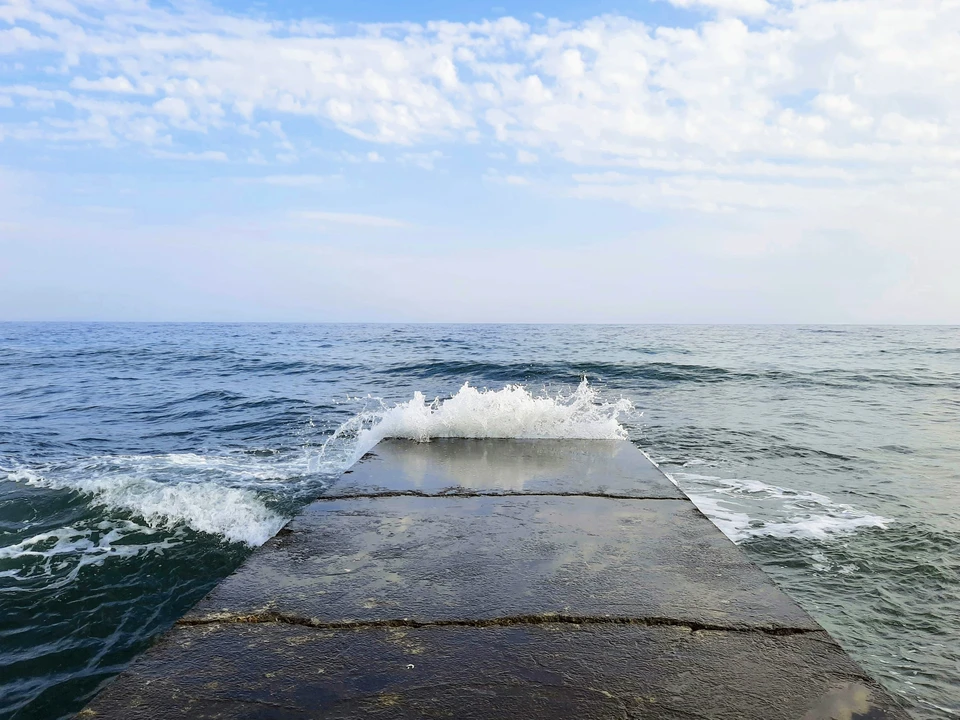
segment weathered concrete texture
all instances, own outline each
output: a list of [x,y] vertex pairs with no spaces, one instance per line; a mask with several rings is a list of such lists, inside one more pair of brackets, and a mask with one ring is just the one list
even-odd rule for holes
[[812,619],[777,588],[687,500],[632,500],[590,497],[509,497],[449,498],[391,497],[322,501],[312,504],[288,526],[288,532],[272,541],[187,615],[188,620],[214,619],[220,616],[278,614],[321,624],[408,618],[419,622],[557,614],[601,617],[662,618],[714,626],[819,629]]
[[192,610],[167,636],[102,693],[80,716],[119,720],[191,718],[356,719],[455,718],[459,720],[729,719],[744,720],[908,720],[908,716],[856,666],[816,623],[788,598],[630,444],[604,441],[447,441],[428,443],[384,442],[324,497],[315,502]]
[[683,498],[683,494],[630,442],[611,440],[535,440],[513,439],[480,440],[462,439],[437,439],[427,443],[414,443],[402,440],[383,440],[374,451],[330,489],[328,494],[343,496],[383,493],[440,494],[541,494],[593,494],[628,497]]
[[700,718],[739,720],[891,720],[905,717],[824,633],[781,637],[759,633],[695,632],[679,628],[564,624],[475,628],[467,627],[389,628],[328,631],[281,624],[224,624],[177,629],[111,688],[92,703],[79,717],[153,720],[158,718],[305,719],[388,719],[441,718],[497,720],[540,718],[582,720],[618,719],[681,720]]

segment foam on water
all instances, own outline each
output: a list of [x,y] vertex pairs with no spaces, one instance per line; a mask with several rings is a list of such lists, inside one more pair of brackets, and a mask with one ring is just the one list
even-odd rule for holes
[[110,510],[121,510],[142,519],[149,528],[171,530],[183,525],[199,532],[215,534],[231,542],[241,542],[253,546],[263,544],[284,524],[284,518],[269,508],[255,490],[226,486],[214,481],[194,481],[162,482],[140,475],[92,471],[92,467],[102,466],[102,460],[91,460],[57,474],[49,474],[30,469],[18,469],[7,473],[7,479],[49,489],[75,491],[89,496],[92,505]]
[[[155,552],[178,544],[183,540],[176,534],[156,539],[157,530],[131,521],[113,520],[86,526],[81,525],[61,527],[26,538],[18,543],[0,548],[0,578],[21,582],[41,577],[47,580],[45,587],[49,589],[61,587],[74,580],[82,568],[103,563],[107,558],[134,557],[145,552]],[[5,584],[4,590],[17,590],[16,585]]]
[[667,474],[714,523],[732,540],[738,543],[761,537],[823,539],[856,531],[863,528],[886,529],[894,520],[859,510],[848,504],[836,502],[824,495],[809,491],[799,491],[752,480],[730,479],[692,473],[674,472]]
[[466,383],[451,398],[428,401],[421,392],[416,392],[411,400],[389,407],[381,403],[379,408],[363,410],[335,432],[320,455],[325,456],[331,446],[349,446],[347,466],[357,460],[384,438],[403,438],[424,442],[434,438],[542,438],[621,439],[628,436],[619,419],[634,410],[632,403],[623,398],[607,402],[584,378],[574,392],[535,395],[520,384],[508,385],[499,390],[477,389]]
[[78,461],[68,468],[61,468],[66,474],[99,477],[111,475],[183,480],[191,482],[211,482],[225,486],[258,490],[268,490],[276,486],[301,477],[306,469],[302,453],[294,453],[283,456],[260,457],[247,453],[204,455],[196,453],[165,453],[154,455],[133,455],[95,456]]

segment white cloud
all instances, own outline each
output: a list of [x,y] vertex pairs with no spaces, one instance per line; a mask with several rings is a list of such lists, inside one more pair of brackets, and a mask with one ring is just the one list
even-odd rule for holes
[[303,211],[295,214],[296,218],[303,220],[373,228],[392,228],[397,229],[412,227],[409,223],[396,219],[372,215],[319,211]]
[[[960,7],[946,0],[810,0],[770,8],[764,0],[671,0],[676,6],[715,9],[721,15],[694,28],[651,27],[624,18],[602,17],[576,23],[545,22],[535,28],[508,18],[493,22],[372,25],[340,29],[308,22],[272,23],[194,8],[175,12],[139,4],[112,5],[105,21],[100,0],[40,0],[4,7],[12,51],[26,62],[49,63],[33,50],[61,48],[69,93],[58,75],[49,75],[44,86],[3,91],[32,101],[41,129],[51,121],[53,102],[74,108],[73,138],[116,145],[119,139],[153,144],[167,124],[177,132],[213,133],[225,128],[276,127],[284,117],[312,118],[362,140],[408,146],[454,140],[474,142],[490,136],[514,147],[519,162],[531,160],[530,147],[580,165],[737,162],[777,157],[788,177],[797,164],[836,169],[859,163],[864,173],[901,174],[915,166],[949,165],[960,156]],[[436,155],[412,149],[400,159],[425,168],[434,166]],[[155,121],[155,133],[132,132],[126,127],[138,116]],[[296,160],[298,138],[281,134],[283,157]],[[80,69],[82,60],[97,62],[103,76],[90,80]],[[47,136],[61,142],[72,135],[47,128]],[[124,95],[123,103],[100,100],[104,92]],[[748,27],[733,15],[748,15],[761,23]],[[930,151],[917,156],[910,146],[923,146]]]
[[438,150],[428,152],[414,152],[402,153],[398,158],[401,163],[414,166],[424,170],[435,170],[436,162],[444,157],[444,153]]
[[670,4],[680,8],[713,10],[723,14],[759,17],[765,15],[772,9],[767,0],[667,0]]
[[530,180],[525,177],[513,174],[502,175],[496,168],[488,168],[483,175],[483,179],[488,182],[502,184],[517,186],[527,186],[531,184]]
[[[130,82],[125,76],[118,76],[116,77],[105,77],[94,80],[90,80],[83,77],[74,77],[69,85],[76,90],[111,92],[127,94],[140,92]],[[145,94],[152,94],[152,89],[151,91]]]
[[227,162],[229,158],[226,153],[219,151],[181,152],[177,152],[158,150],[154,150],[150,153],[155,157],[161,159],[214,162]]
[[521,148],[517,150],[517,162],[521,164],[534,164],[538,162],[539,158],[536,154]]
[[190,115],[190,110],[187,104],[183,99],[175,97],[167,97],[153,104],[153,109],[159,113],[172,119],[181,121],[189,119]]
[[329,183],[336,176],[302,174],[297,175],[270,175],[259,179],[260,182],[270,185],[288,187],[311,187]]
[[109,206],[93,205],[83,206],[80,209],[86,212],[99,215],[103,215],[124,216],[133,214],[133,210],[129,208]]
[[[33,34],[21,27],[14,27],[6,30],[0,30],[0,55],[10,55],[23,51],[35,51],[51,49],[55,47],[55,41],[49,37],[41,37]],[[9,19],[15,15],[11,13],[3,13],[3,8],[0,8],[0,20]]]

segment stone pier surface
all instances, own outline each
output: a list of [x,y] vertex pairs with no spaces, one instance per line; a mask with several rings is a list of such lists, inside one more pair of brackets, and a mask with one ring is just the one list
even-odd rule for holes
[[122,720],[183,718],[260,719],[551,719],[910,720],[890,696],[845,654],[833,639],[738,549],[638,450],[627,441],[447,439],[426,443],[385,440],[196,606],[78,716]]

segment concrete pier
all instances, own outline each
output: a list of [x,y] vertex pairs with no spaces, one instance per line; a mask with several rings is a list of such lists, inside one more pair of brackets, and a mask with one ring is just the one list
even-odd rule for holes
[[177,625],[84,709],[78,717],[163,720],[169,718],[267,718],[644,719],[908,720],[908,715],[795,603],[785,595],[630,443],[617,441],[455,439],[429,442],[385,441],[197,605]]

